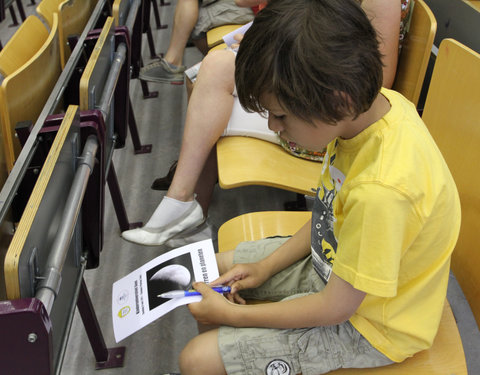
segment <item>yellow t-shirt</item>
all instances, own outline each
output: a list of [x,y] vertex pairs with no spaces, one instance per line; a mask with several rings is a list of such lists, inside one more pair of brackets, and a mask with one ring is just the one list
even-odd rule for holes
[[317,272],[327,281],[331,271],[358,289],[368,293],[350,322],[375,348],[394,361],[399,362],[421,350],[430,347],[436,334],[445,301],[451,254],[457,239],[460,225],[460,203],[455,183],[442,156],[412,103],[394,91],[382,89],[382,94],[390,101],[391,109],[385,116],[352,139],[336,139],[328,146],[317,196],[322,207],[313,210],[312,223],[312,247],[313,263]]

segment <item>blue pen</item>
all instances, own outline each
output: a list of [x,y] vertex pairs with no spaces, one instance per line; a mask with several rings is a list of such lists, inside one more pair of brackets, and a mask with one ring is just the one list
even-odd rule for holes
[[[197,291],[192,289],[190,290],[176,290],[164,293],[157,295],[157,297],[164,298],[177,298],[189,296],[197,296],[202,294]],[[230,286],[219,286],[217,287],[212,287],[212,291],[213,290],[219,293],[228,293],[232,290]]]

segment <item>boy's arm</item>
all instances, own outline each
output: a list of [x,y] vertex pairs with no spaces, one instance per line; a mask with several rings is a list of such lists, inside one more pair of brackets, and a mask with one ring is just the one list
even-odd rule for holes
[[231,285],[233,294],[243,289],[257,287],[274,275],[299,260],[311,253],[311,220],[310,220],[287,241],[267,257],[256,263],[248,264],[239,264],[235,265],[217,279],[212,282],[212,285]]
[[339,324],[349,319],[359,307],[366,294],[354,288],[347,282],[332,273],[329,281],[325,289],[317,293],[285,301],[272,303],[248,305],[240,305],[231,303],[202,283],[196,284],[195,288],[203,294],[203,300],[199,303],[189,305],[191,312],[200,323],[207,324],[218,324],[239,327],[295,328],[321,326]]
[[[232,303],[203,283],[194,284],[195,288],[204,296],[201,302],[190,304],[189,309],[199,322],[205,324],[217,324],[244,327],[296,328],[335,324],[342,322],[350,318],[364,299],[365,293],[354,288],[347,282],[332,273],[326,287],[320,292],[291,300],[271,303],[252,305],[241,305]],[[231,284],[233,293],[242,289],[256,287],[272,276],[310,253],[311,220],[309,220],[299,231],[269,256],[255,264],[238,264],[211,284]]]

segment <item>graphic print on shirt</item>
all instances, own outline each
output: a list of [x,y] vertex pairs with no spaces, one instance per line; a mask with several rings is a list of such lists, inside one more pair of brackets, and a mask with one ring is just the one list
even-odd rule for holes
[[322,172],[322,185],[318,187],[314,203],[312,215],[311,245],[312,257],[312,262],[315,270],[326,284],[329,280],[337,248],[337,240],[334,234],[334,225],[335,219],[333,211],[333,202],[345,179],[344,174],[332,165],[336,156],[329,157],[327,153],[325,160],[330,161],[324,164]]

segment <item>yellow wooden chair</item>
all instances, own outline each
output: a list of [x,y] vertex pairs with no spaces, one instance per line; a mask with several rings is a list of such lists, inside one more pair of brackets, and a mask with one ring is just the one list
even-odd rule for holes
[[[107,88],[107,80],[112,66],[115,53],[115,30],[113,17],[107,17],[101,31],[96,40],[95,45],[86,64],[79,82],[79,104],[80,110],[84,111],[96,109],[100,108],[101,102]],[[106,136],[105,154],[108,158],[105,163],[110,166],[110,161],[115,144],[115,135],[114,112],[110,104],[107,113],[102,113],[105,124],[105,138]],[[117,81],[114,86],[109,88],[115,92]]]
[[[19,260],[23,251],[29,252],[32,238],[36,238],[38,244],[42,245],[38,251],[42,253],[41,257],[42,267],[46,260],[49,248],[45,243],[53,243],[56,231],[47,231],[49,225],[58,226],[58,223],[49,223],[44,213],[49,213],[49,219],[59,215],[58,210],[62,209],[62,205],[42,204],[44,200],[52,199],[53,195],[46,194],[47,188],[54,189],[57,199],[65,199],[68,194],[68,189],[60,189],[54,185],[60,181],[55,181],[55,177],[66,184],[68,181],[67,177],[73,178],[58,166],[65,162],[61,157],[61,152],[64,151],[65,145],[72,141],[71,134],[75,125],[75,121],[79,121],[78,106],[69,106],[42,168],[11,242],[8,247],[4,262],[6,294],[8,299],[26,298],[25,288],[21,281],[23,269]],[[42,241],[38,241],[38,233],[32,233],[32,228],[36,225],[44,230]],[[54,173],[55,168],[61,170]]]
[[480,247],[478,243],[478,234],[480,230],[480,201],[476,187],[480,181],[476,163],[480,158],[480,109],[478,105],[480,101],[480,54],[451,39],[445,39],[440,46],[422,117],[440,149],[454,177],[459,191],[462,208],[462,224],[459,238],[452,261],[452,269],[469,303],[476,318],[477,323],[480,327],[480,273],[478,272],[480,259]]
[[36,10],[37,14],[42,18],[43,18],[48,26],[51,27],[53,23],[53,14],[58,12],[59,5],[63,2],[69,0],[41,0],[39,4],[37,5]]
[[[9,76],[22,66],[29,61],[42,46],[48,38],[48,32],[46,28],[38,18],[34,16],[29,16],[23,22],[0,52],[0,73],[3,79]],[[6,138],[12,138],[8,130],[6,137],[4,134],[5,128],[0,125],[0,188],[3,187],[11,167],[11,158],[8,158],[8,164],[5,148]],[[6,299],[3,272],[3,267],[0,267],[0,300]],[[3,235],[2,242],[2,246],[0,246],[0,259],[3,261],[8,245]],[[0,111],[0,123],[4,122]]]
[[[480,206],[476,188],[480,182],[474,161],[480,160],[480,109],[477,104],[480,100],[480,55],[451,38],[441,42],[423,114],[424,121],[435,139],[447,162],[457,184],[462,205],[462,224],[459,238],[452,256],[452,269],[469,303],[476,321],[480,325],[480,257],[477,234],[480,230]],[[343,369],[331,372],[332,375],[351,374],[395,375],[412,374],[430,375],[439,374],[467,374],[465,359],[462,343],[451,308],[447,300],[437,335],[431,348],[421,352],[401,363],[381,368],[371,369]],[[218,233],[219,252],[234,249],[240,241],[255,240],[274,235],[291,235],[309,219],[309,212],[257,212],[243,215],[232,219],[221,226]]]
[[79,97],[80,109],[84,111],[93,109],[99,104],[103,91],[105,82],[111,65],[109,58],[113,53],[115,48],[114,25],[115,21],[113,17],[108,17],[96,42],[93,50],[89,58],[86,66],[80,79],[79,88]]
[[112,7],[112,17],[114,18],[115,26],[116,27],[120,26],[125,24],[125,21],[128,16],[128,13],[130,9],[131,4],[131,1],[127,0],[114,0]]
[[295,234],[311,217],[311,212],[305,211],[263,211],[244,214],[231,219],[223,224],[218,231],[218,247],[220,252],[228,251],[235,249],[240,242],[257,240],[278,235],[283,236],[289,236]]
[[227,189],[250,185],[263,185],[287,190],[306,195],[314,195],[314,189],[317,187],[322,165],[318,162],[298,158],[288,154],[281,146],[262,140],[248,137],[228,136],[220,139],[217,144],[217,160],[219,175],[219,183],[220,187]]
[[73,35],[80,35],[84,29],[91,15],[96,4],[96,0],[42,0],[37,7],[37,13],[42,16],[51,28],[54,13],[58,14],[58,28],[60,44],[60,58],[62,69],[63,69],[71,53],[68,38]]
[[68,0],[62,2],[59,6],[59,28],[60,50],[60,56],[62,67],[63,69],[67,61],[71,54],[71,49],[69,45],[68,38],[73,35],[80,35],[83,31],[96,5],[97,1],[95,0]]
[[[226,189],[254,184],[272,186],[306,195],[312,195],[312,188],[316,188],[321,166],[315,167],[313,162],[297,158],[284,151],[282,147],[247,137],[240,137],[223,137],[217,143],[217,152],[219,183],[221,187]],[[414,7],[409,31],[400,58],[394,88],[400,92],[417,105],[426,70],[436,29],[436,22],[435,17],[423,0],[417,0]],[[232,150],[238,150],[235,154]],[[275,158],[275,162],[269,160]]]
[[237,29],[243,25],[240,24],[227,24],[229,25],[224,25],[216,27],[207,31],[206,35],[207,41],[207,45],[209,50],[219,45],[223,45],[223,36]]
[[[0,119],[3,138],[3,144],[7,168],[10,172],[21,148],[19,141],[15,136],[15,127],[18,122],[25,121],[35,122],[47,100],[61,72],[58,37],[58,17],[54,15],[53,25],[47,39],[39,49],[35,49],[35,45],[31,44],[33,55],[28,61],[21,65],[5,78],[0,87]],[[31,35],[35,31],[30,31]]]
[[393,89],[401,93],[417,106],[421,92],[432,48],[437,26],[437,22],[433,13],[423,0],[415,0],[410,26],[403,44],[401,53],[399,57],[398,66],[393,87]]
[[467,3],[473,7],[475,9],[480,12],[480,1],[478,0],[467,0]]
[[40,19],[34,16],[29,16],[20,26],[13,35],[8,42],[0,52],[0,74],[5,78],[27,62],[41,47],[47,39],[49,34],[47,29],[42,23]]
[[[447,301],[444,311],[437,336],[431,349],[421,352],[401,363],[381,368],[371,369],[343,369],[334,371],[329,374],[336,375],[352,374],[359,375],[397,375],[414,374],[423,375],[444,374],[467,375],[466,366],[461,339],[450,307]],[[234,249],[240,242],[256,240],[276,235],[288,236],[293,234],[297,231],[312,217],[310,212],[278,211],[266,211],[245,214],[229,220],[220,227],[218,233],[218,247],[220,252]],[[257,303],[259,301],[251,301]]]

